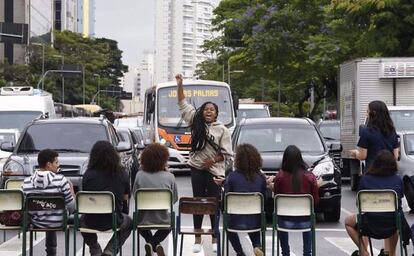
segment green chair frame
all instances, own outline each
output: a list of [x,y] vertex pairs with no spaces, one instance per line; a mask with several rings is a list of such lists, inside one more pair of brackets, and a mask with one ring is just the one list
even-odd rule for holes
[[[65,234],[65,256],[69,256],[69,229],[67,224],[68,216],[64,195],[60,193],[30,193],[26,195],[25,204],[23,215],[23,246],[26,251],[26,231],[30,232],[29,243],[29,255],[32,256],[33,254],[33,232],[59,231],[63,231]],[[29,215],[31,211],[56,211],[61,209],[63,212],[63,221],[61,227],[53,228],[41,228],[29,225]]]
[[[22,190],[22,186],[24,182],[24,179],[7,179],[4,185],[4,189],[9,189],[7,190],[13,189],[17,189]],[[6,229],[4,229],[3,232],[3,242],[7,241],[6,240]],[[20,231],[18,231],[18,238],[20,238]],[[35,241],[36,239],[36,232],[35,234]]]
[[[275,246],[275,231],[292,232],[311,232],[312,246],[312,255],[315,256],[316,254],[315,224],[314,202],[313,197],[309,194],[277,194],[274,198],[274,207],[272,229],[272,256],[274,256]],[[279,227],[278,222],[278,216],[301,217],[305,217],[309,216],[311,224],[309,228],[299,229],[294,228],[290,229]],[[280,248],[279,244],[280,242],[279,237],[277,237],[277,255],[280,256]]]
[[[118,238],[118,234],[119,229],[117,226],[117,214],[115,208],[115,198],[112,192],[106,191],[79,191],[76,195],[76,210],[74,214],[74,255],[76,256],[76,235],[77,231],[88,233],[106,233],[113,232],[115,241],[113,244],[113,256],[116,256],[116,250],[119,245],[120,255],[122,256],[122,247],[119,243]],[[103,231],[88,228],[84,228],[80,227],[80,221],[79,214],[111,214],[112,218],[111,229]],[[85,255],[85,243],[83,240],[82,255]]]
[[[223,223],[223,231],[222,240],[223,250],[222,255],[229,255],[229,242],[227,233],[229,232],[242,233],[261,232],[262,244],[263,252],[265,256],[266,250],[266,223],[264,207],[264,199],[262,194],[257,192],[242,193],[236,192],[229,192],[225,194],[224,200]],[[240,229],[229,228],[228,225],[229,214],[232,215],[255,215],[260,214],[261,222],[260,227],[253,229],[246,230]]]
[[[157,230],[162,229],[167,230],[171,230],[173,237],[173,255],[176,256],[177,238],[175,232],[175,213],[173,209],[173,192],[169,189],[142,188],[137,190],[134,195],[135,206],[133,214],[133,245],[132,243],[133,256],[135,256],[136,249],[135,245],[136,239],[138,245],[138,256],[140,255],[139,248],[140,250],[140,245],[139,230],[151,230],[155,229]],[[138,218],[140,211],[165,211],[164,210],[170,213],[170,224],[159,223],[161,224],[143,225],[138,224]],[[136,233],[138,233],[137,238],[136,237]]]
[[[0,212],[3,211],[20,211],[24,214],[24,195],[21,189],[0,189]],[[0,230],[4,230],[4,242],[5,240],[5,231],[10,230],[18,230],[19,233],[24,231],[24,226],[23,219],[21,223],[21,224],[17,226],[10,226],[0,225]],[[26,242],[22,243],[22,256],[26,255]]]
[[[394,190],[388,189],[382,189],[378,190],[360,190],[357,195],[357,204],[358,208],[357,221],[359,248],[361,251],[361,244],[363,231],[362,220],[362,215],[366,213],[394,213],[396,223],[396,227],[399,237],[400,255],[408,255],[407,250],[402,241],[402,232],[401,213],[398,207],[398,198],[397,194]],[[371,237],[368,237],[370,250],[373,256],[373,249],[372,244]]]

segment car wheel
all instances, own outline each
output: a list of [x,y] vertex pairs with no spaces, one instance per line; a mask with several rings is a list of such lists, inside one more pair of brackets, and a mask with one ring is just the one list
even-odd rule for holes
[[350,178],[351,188],[352,191],[357,191],[359,185],[359,181],[360,177],[359,174],[352,174]]
[[338,222],[340,218],[341,208],[339,207],[341,206],[337,207],[331,211],[327,212],[324,212],[324,217],[325,221],[330,222]]

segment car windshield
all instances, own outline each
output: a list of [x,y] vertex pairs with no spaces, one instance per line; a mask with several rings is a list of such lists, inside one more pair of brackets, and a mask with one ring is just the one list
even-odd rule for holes
[[329,139],[340,140],[340,127],[339,123],[321,123],[319,127],[320,130],[323,136],[324,137]]
[[0,132],[0,144],[4,142],[13,142],[11,143],[15,144],[16,140],[15,134],[13,133],[4,133]]
[[0,129],[17,129],[20,131],[22,131],[26,124],[31,121],[38,117],[43,113],[39,111],[0,111]]
[[[191,104],[196,108],[200,107],[205,102],[210,101],[218,105],[219,113],[218,120],[224,124],[229,124],[233,121],[232,114],[232,109],[230,92],[228,88],[208,85],[209,86],[193,85],[186,85],[184,91],[186,96],[187,102]],[[181,119],[181,115],[177,105],[177,100],[176,87],[170,87],[166,88],[161,88],[158,92],[158,116],[159,124],[163,126],[176,127],[178,126],[183,127],[188,127],[187,123]]]
[[238,144],[246,143],[254,145],[260,153],[267,152],[282,152],[290,145],[295,145],[304,153],[315,154],[323,154],[325,150],[321,140],[316,130],[312,126],[290,125],[273,125],[269,124],[267,125],[253,125],[243,126],[240,131],[240,134],[237,143]]
[[403,136],[404,144],[405,151],[407,155],[414,155],[414,134],[407,134]]
[[18,153],[36,152],[46,148],[54,149],[59,152],[83,152],[88,153],[96,142],[100,140],[109,140],[109,138],[104,125],[92,124],[66,123],[51,123],[49,124],[36,124],[29,127],[23,136],[23,137],[18,149]]
[[414,110],[392,110],[391,112],[390,110],[390,115],[393,121],[396,131],[413,130],[414,130]]
[[265,109],[238,109],[237,112],[237,119],[238,121],[242,119],[243,118],[258,118],[269,117],[269,114],[267,110]]

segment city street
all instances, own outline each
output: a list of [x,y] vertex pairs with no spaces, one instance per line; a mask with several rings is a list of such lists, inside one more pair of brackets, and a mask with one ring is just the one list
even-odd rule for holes
[[[344,228],[344,220],[347,215],[356,210],[355,203],[355,193],[350,191],[350,186],[346,183],[343,187],[342,194],[341,220],[337,223],[317,223],[316,237],[317,253],[318,256],[334,256],[350,255],[356,248],[348,237]],[[21,241],[17,238],[16,233],[9,232],[5,243],[0,244],[0,256],[12,256],[21,254]],[[206,255],[212,255],[209,236],[203,238],[203,246],[204,250],[198,254],[192,254],[191,252],[193,237],[187,236],[184,241],[183,255],[195,255],[199,256]],[[191,185],[189,176],[181,175],[177,177],[177,183],[179,192],[179,196],[191,196]],[[301,235],[295,233],[290,236],[291,255],[301,255],[302,251],[301,246],[302,242]],[[44,255],[44,233],[38,233],[36,242],[34,241],[35,246],[34,255]],[[123,247],[123,255],[132,255],[132,234]],[[247,255],[253,255],[252,250],[245,234],[240,236]],[[266,241],[267,255],[271,255],[271,230],[268,226]],[[64,255],[63,235],[59,232],[58,237],[58,255]],[[403,208],[406,213],[408,224],[414,223],[414,215],[408,213],[408,208],[405,202]],[[172,239],[170,235],[167,242],[166,240],[163,245],[168,251],[168,255],[172,255],[171,249],[172,247]],[[77,237],[77,255],[82,255],[82,240],[80,234]],[[110,234],[99,235],[100,242],[103,247],[110,237]],[[183,221],[184,226],[192,226],[192,217],[186,216]],[[374,241],[375,255],[377,255],[382,243],[378,241]],[[71,236],[70,254],[73,255],[73,236]],[[412,252],[412,244],[408,247],[410,256]],[[132,210],[133,203],[131,203],[130,215],[132,215]],[[208,226],[210,221],[205,221],[204,225]],[[229,255],[236,255],[231,250]],[[141,256],[145,252],[141,248]],[[141,240],[141,247],[143,247],[143,240]],[[88,255],[88,249],[86,249],[86,255]]]

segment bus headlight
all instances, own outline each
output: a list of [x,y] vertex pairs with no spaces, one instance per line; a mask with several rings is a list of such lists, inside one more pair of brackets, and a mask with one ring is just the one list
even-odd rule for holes
[[9,160],[4,166],[3,171],[3,176],[21,175],[23,175],[24,171],[24,170],[23,166],[19,163],[13,160]]
[[165,139],[161,136],[159,136],[159,138],[160,144],[170,148],[173,148],[172,144],[167,140]]

